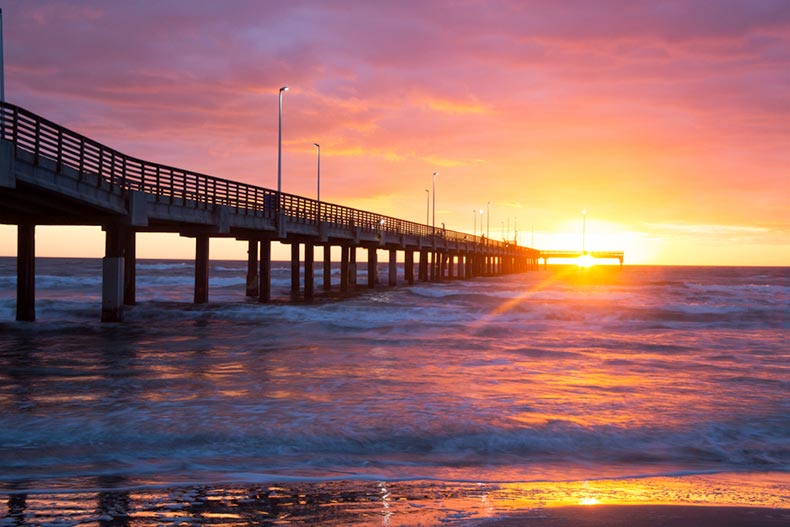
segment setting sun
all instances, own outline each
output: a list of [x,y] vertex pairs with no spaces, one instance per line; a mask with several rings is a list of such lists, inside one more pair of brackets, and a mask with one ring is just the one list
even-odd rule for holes
[[589,268],[593,266],[595,262],[595,258],[589,254],[585,254],[578,257],[577,260],[577,266],[584,268]]

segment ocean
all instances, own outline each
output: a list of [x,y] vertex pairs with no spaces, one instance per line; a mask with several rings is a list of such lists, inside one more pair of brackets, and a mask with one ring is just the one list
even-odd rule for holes
[[288,301],[289,264],[273,265],[274,303],[263,305],[244,297],[246,262],[212,261],[209,304],[192,305],[194,277],[192,261],[138,260],[137,305],[126,310],[123,324],[100,324],[101,260],[38,258],[36,323],[15,322],[15,258],[0,258],[0,500],[0,525],[37,525],[49,522],[110,525],[186,524],[194,525],[404,525],[471,525],[515,510],[562,503],[684,503],[788,507],[790,483],[790,268],[729,267],[557,266],[521,274],[386,288],[386,266],[381,267],[382,286],[342,299],[333,296],[306,303]]

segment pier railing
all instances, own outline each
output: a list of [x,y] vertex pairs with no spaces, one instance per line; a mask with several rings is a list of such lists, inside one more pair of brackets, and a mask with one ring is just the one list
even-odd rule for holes
[[255,215],[276,221],[280,211],[289,222],[318,225],[322,221],[338,226],[394,234],[425,237],[437,241],[484,244],[497,248],[506,247],[506,243],[451,230],[435,229],[428,225],[285,193],[278,194],[275,190],[207,175],[166,165],[146,161],[124,154],[18,106],[3,101],[0,105],[0,138],[12,142],[17,148],[32,154],[34,165],[44,158],[54,162],[58,173],[66,166],[76,171],[79,180],[94,182],[98,186],[117,187],[123,191],[141,191],[155,196],[157,201],[207,209],[219,205],[233,207],[237,213]]

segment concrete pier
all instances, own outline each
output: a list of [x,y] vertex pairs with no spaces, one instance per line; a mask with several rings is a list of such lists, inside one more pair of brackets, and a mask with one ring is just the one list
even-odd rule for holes
[[35,225],[27,223],[18,226],[17,231],[17,292],[16,321],[35,321]]
[[368,263],[367,267],[368,273],[368,288],[372,289],[375,288],[377,280],[377,249],[374,247],[368,247]]
[[300,287],[300,250],[299,243],[295,242],[291,242],[291,294],[298,294]]
[[121,322],[123,317],[124,271],[123,243],[122,229],[116,225],[105,226],[105,255],[102,261],[102,303],[101,318],[102,322]]
[[267,303],[271,301],[271,240],[267,239],[260,240],[259,280],[258,302],[262,303]]
[[313,299],[314,293],[314,246],[309,242],[304,245],[304,299],[308,301]]
[[404,278],[408,285],[414,285],[414,250],[406,249],[405,253],[404,272],[405,277]]
[[194,303],[197,304],[207,303],[209,295],[209,236],[206,234],[200,234],[195,237],[196,245],[195,268],[195,278]]
[[341,245],[341,278],[340,289],[342,293],[346,293],[349,291],[350,281],[350,248],[346,245]]
[[248,262],[246,280],[246,296],[255,298],[254,297],[258,296],[258,245],[258,240],[249,240],[247,253],[248,255]]
[[357,246],[349,246],[349,285],[351,289],[356,289],[357,283]]
[[428,281],[428,251],[425,249],[421,249],[420,254],[418,268],[418,277],[419,281]]
[[395,287],[397,284],[397,251],[394,249],[390,249],[389,252],[388,280],[388,287]]
[[132,306],[136,304],[136,234],[134,230],[128,229],[124,236],[124,247],[123,251],[124,263],[124,286],[123,305]]
[[331,247],[328,243],[323,246],[323,291],[331,291]]

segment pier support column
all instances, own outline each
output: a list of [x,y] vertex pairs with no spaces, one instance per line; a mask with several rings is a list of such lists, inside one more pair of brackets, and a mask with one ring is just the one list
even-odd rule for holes
[[420,249],[420,254],[418,268],[418,279],[421,281],[428,281],[428,251],[424,249]]
[[17,292],[16,321],[35,321],[35,224],[19,224],[17,230]]
[[331,287],[331,246],[327,243],[323,248],[323,291],[330,291]]
[[101,322],[118,322],[122,321],[123,301],[123,289],[124,285],[123,274],[124,270],[123,247],[124,243],[120,226],[105,226],[105,255],[102,261],[102,303]]
[[246,281],[246,297],[254,297],[258,296],[258,240],[248,240],[248,261]]
[[349,246],[349,285],[351,289],[356,289],[357,283],[357,250],[356,246]]
[[208,303],[209,274],[209,236],[205,234],[196,235],[195,281],[194,300],[194,304]]
[[389,249],[389,262],[388,287],[395,287],[397,284],[397,249]]
[[271,301],[271,240],[268,239],[260,240],[259,278],[258,297],[258,301],[262,303],[267,303]]
[[299,247],[299,243],[295,242],[291,244],[291,294],[298,294],[300,287],[300,268]]
[[439,252],[438,255],[439,264],[438,271],[438,281],[444,280],[447,274],[448,254],[445,252]]
[[341,276],[340,287],[341,293],[347,293],[349,289],[349,275],[350,271],[349,260],[349,247],[345,245],[340,245],[341,253]]
[[136,305],[136,234],[133,229],[129,229],[126,233],[124,237],[124,297],[123,301],[124,305]]
[[305,300],[313,300],[314,284],[314,245],[308,242],[305,243],[304,268],[304,296]]
[[374,247],[369,247],[368,250],[368,289],[374,289],[377,281],[377,249]]
[[452,280],[454,278],[454,274],[455,256],[453,253],[448,253],[447,266],[447,275],[448,279]]
[[414,251],[408,248],[405,252],[404,273],[406,282],[410,285],[414,285]]
[[430,272],[429,277],[429,281],[435,281],[437,273],[436,264],[436,260],[438,253],[434,251],[430,251],[428,256],[430,260],[429,265]]

